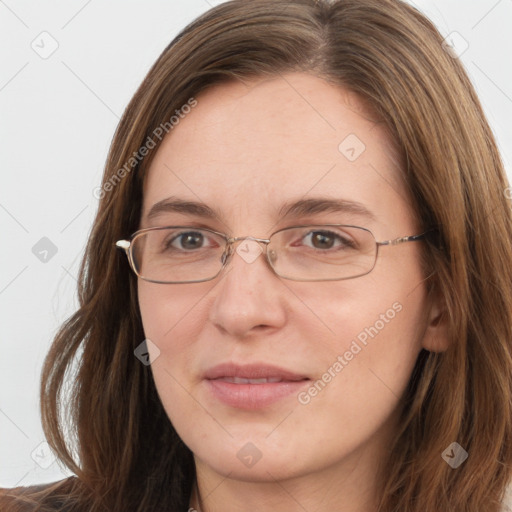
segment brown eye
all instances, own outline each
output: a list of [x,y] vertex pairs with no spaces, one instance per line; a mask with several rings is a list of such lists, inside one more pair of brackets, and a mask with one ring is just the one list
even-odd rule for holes
[[321,250],[335,249],[354,248],[354,243],[348,237],[344,236],[340,233],[336,233],[332,231],[327,231],[323,230],[321,231],[312,231],[306,234],[302,239],[303,241],[307,240],[310,247]]
[[179,235],[175,240],[179,240],[180,247],[187,250],[191,250],[196,249],[201,247],[203,242],[204,238],[203,234],[196,232],[190,232],[184,233]]
[[203,248],[205,237],[203,233],[195,231],[190,231],[186,232],[182,232],[177,235],[172,236],[172,237],[164,242],[164,246],[165,250],[176,250],[191,251]]
[[314,247],[322,249],[328,249],[332,247],[334,243],[334,238],[332,235],[321,232],[314,232],[311,237],[311,241]]

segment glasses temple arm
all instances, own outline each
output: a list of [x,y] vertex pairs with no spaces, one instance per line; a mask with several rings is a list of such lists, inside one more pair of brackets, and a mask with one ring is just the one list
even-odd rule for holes
[[401,243],[415,241],[419,241],[424,239],[428,233],[433,230],[429,230],[425,232],[420,234],[396,238],[396,239],[377,242],[378,245],[397,245]]

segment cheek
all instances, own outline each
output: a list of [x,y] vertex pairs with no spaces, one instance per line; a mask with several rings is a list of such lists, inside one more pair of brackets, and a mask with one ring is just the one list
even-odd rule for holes
[[[386,272],[374,272],[361,278],[334,283],[328,287],[296,288],[295,292],[302,302],[302,312],[296,311],[294,321],[299,324],[301,332],[315,333],[314,343],[303,340],[304,346],[310,346],[317,354],[326,353],[332,355],[333,351],[342,355],[355,341],[362,348],[361,353],[368,353],[367,358],[373,353],[380,355],[380,350],[395,352],[395,348],[418,347],[425,318],[425,290],[420,273],[408,273],[409,279],[386,278]],[[357,346],[353,352],[357,352]]]
[[152,341],[155,358],[151,353],[151,369],[159,396],[170,420],[177,426],[175,420],[186,419],[194,412],[193,404],[187,391],[190,385],[188,374],[198,356],[196,345],[192,342],[199,334],[206,320],[201,317],[201,301],[197,301],[206,294],[208,290],[198,290],[190,285],[162,285],[139,280],[138,287],[139,304],[145,337]]
[[[328,411],[334,411],[328,404],[336,404],[334,408],[342,414],[346,411],[362,411],[361,406],[370,415],[382,408],[382,412],[393,407],[405,391],[421,347],[422,335],[425,328],[425,288],[421,281],[421,273],[409,272],[410,279],[380,279],[379,271],[352,282],[337,283],[328,294],[328,301],[318,288],[316,294],[302,294],[304,301],[320,320],[315,322],[305,321],[299,326],[304,338],[302,356],[306,360],[315,361],[316,378],[320,381],[303,396],[303,403],[317,402],[317,413],[321,415]],[[317,325],[317,332],[313,333],[312,324]]]
[[[316,380],[298,398],[301,412],[294,417],[303,421],[296,426],[306,430],[305,435],[313,435],[319,428],[322,432],[321,443],[326,454],[335,446],[341,451],[349,446],[348,438],[354,441],[368,439],[384,425],[397,410],[407,386],[421,347],[421,338],[424,298],[423,289],[419,287],[412,291],[410,287],[393,285],[381,288],[379,293],[369,293],[363,280],[358,290],[351,290],[348,286],[339,288],[339,298],[334,294],[333,300],[323,306],[323,316],[332,331],[329,336],[317,337],[314,342],[302,356],[316,362]],[[340,432],[345,433],[345,440],[340,440]]]
[[[192,285],[165,285],[145,282],[139,279],[138,288],[139,304],[145,336],[150,339],[162,350],[168,351],[172,349],[179,351],[182,345],[186,345],[195,334],[200,331],[202,322],[198,320],[202,305],[198,301],[208,290],[199,293]],[[186,336],[183,332],[183,325],[186,325]]]

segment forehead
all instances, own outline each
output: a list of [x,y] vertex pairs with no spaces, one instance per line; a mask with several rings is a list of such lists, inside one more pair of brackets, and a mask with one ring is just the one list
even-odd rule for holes
[[275,78],[260,79],[245,83],[231,82],[214,86],[196,97],[197,104],[164,139],[153,160],[145,179],[142,223],[151,206],[169,196],[205,203],[222,212],[226,219],[263,217],[279,211],[283,203],[310,196],[327,196],[371,204],[374,211],[384,210],[393,204],[400,210],[398,200],[402,198],[401,215],[407,207],[405,188],[401,178],[400,163],[392,140],[383,124],[378,122],[355,94],[306,73],[291,73]]

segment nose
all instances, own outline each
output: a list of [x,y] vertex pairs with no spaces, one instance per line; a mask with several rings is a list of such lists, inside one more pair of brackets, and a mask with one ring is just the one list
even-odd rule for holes
[[215,296],[210,310],[209,319],[222,332],[237,338],[244,338],[256,331],[260,333],[263,329],[270,331],[278,329],[286,323],[286,312],[284,291],[287,290],[280,281],[279,277],[274,273],[265,257],[265,244],[255,241],[259,239],[244,238],[236,241],[231,245],[227,263],[220,277],[220,282],[213,288],[212,292]]

